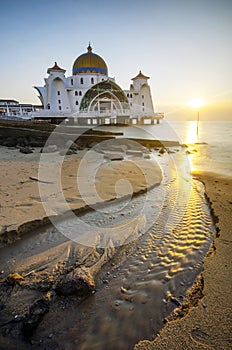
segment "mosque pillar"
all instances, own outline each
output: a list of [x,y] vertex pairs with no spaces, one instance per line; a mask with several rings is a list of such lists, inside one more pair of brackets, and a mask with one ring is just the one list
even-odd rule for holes
[[10,114],[8,103],[6,104],[7,114],[7,115],[11,115]]

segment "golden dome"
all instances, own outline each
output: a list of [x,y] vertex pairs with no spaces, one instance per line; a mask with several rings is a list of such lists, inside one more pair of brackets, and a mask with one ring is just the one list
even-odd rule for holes
[[73,65],[73,75],[82,74],[101,74],[108,75],[108,70],[107,66],[105,62],[99,55],[95,54],[92,52],[92,48],[89,43],[89,45],[87,49],[88,52],[81,55],[76,59]]

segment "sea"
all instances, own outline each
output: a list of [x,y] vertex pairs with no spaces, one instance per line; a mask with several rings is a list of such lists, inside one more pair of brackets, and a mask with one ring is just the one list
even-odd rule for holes
[[[113,131],[121,131],[124,133],[124,137],[129,137],[165,140],[179,141],[180,143],[188,146],[189,159],[192,172],[198,172],[205,171],[215,173],[224,176],[232,177],[232,121],[200,121],[197,126],[197,121],[170,121],[162,120],[160,124],[152,125],[131,126],[119,128],[120,127],[109,127]],[[104,130],[109,130],[108,127],[100,127]]]

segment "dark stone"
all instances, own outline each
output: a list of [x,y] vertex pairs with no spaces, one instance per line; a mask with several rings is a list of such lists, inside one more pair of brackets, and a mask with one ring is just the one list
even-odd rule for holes
[[0,311],[4,309],[5,305],[3,302],[0,302]]
[[122,155],[118,154],[110,153],[112,154],[105,154],[104,157],[105,159],[113,161],[120,161],[124,159],[124,157]]
[[61,150],[59,153],[59,155],[64,156],[69,155],[76,154],[76,151],[72,149],[67,149],[69,150]]
[[171,297],[170,300],[171,302],[175,304],[175,305],[179,307],[181,304],[177,298],[173,297]]
[[131,155],[137,157],[142,157],[143,155],[143,151],[139,150],[129,150],[125,153],[128,155]]
[[28,154],[33,153],[33,151],[30,147],[24,146],[26,147],[20,147],[19,151],[24,154]]
[[160,154],[164,154],[166,151],[164,147],[162,147],[159,151]]
[[17,139],[18,145],[21,146],[28,146],[29,144],[28,140],[26,139],[28,138],[21,137]]
[[70,150],[76,151],[79,150],[80,147],[74,142],[72,140],[68,140],[65,144],[66,147]]
[[7,139],[2,141],[2,145],[8,147],[15,147],[17,144],[18,143],[16,139],[12,138],[7,138]]
[[76,269],[65,275],[60,277],[56,284],[55,289],[55,290],[57,294],[66,296],[70,295],[83,296],[87,295],[91,293],[95,290],[95,283],[93,277],[90,273],[89,269],[85,268],[76,268]]
[[38,300],[30,307],[28,315],[25,318],[23,322],[22,329],[22,333],[26,339],[30,338],[32,335],[35,329],[37,328],[43,317],[49,310],[49,302],[47,299],[43,298]]

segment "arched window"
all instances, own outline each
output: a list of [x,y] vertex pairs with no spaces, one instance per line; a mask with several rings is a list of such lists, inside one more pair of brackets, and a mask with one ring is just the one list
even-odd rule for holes
[[144,106],[144,102],[142,102],[142,106]]
[[71,79],[71,85],[73,85],[73,79]]
[[91,80],[91,84],[94,84],[94,78],[92,76]]
[[132,98],[132,94],[130,94],[130,98]]
[[79,103],[80,102],[76,101],[76,105],[79,105]]
[[80,84],[81,84],[85,83],[83,82],[83,78],[80,78]]
[[129,93],[127,93],[127,97],[129,97]]
[[80,90],[79,92],[79,96],[82,96],[82,92]]
[[75,91],[75,95],[78,96],[78,91]]
[[144,95],[142,95],[142,99],[144,99]]

